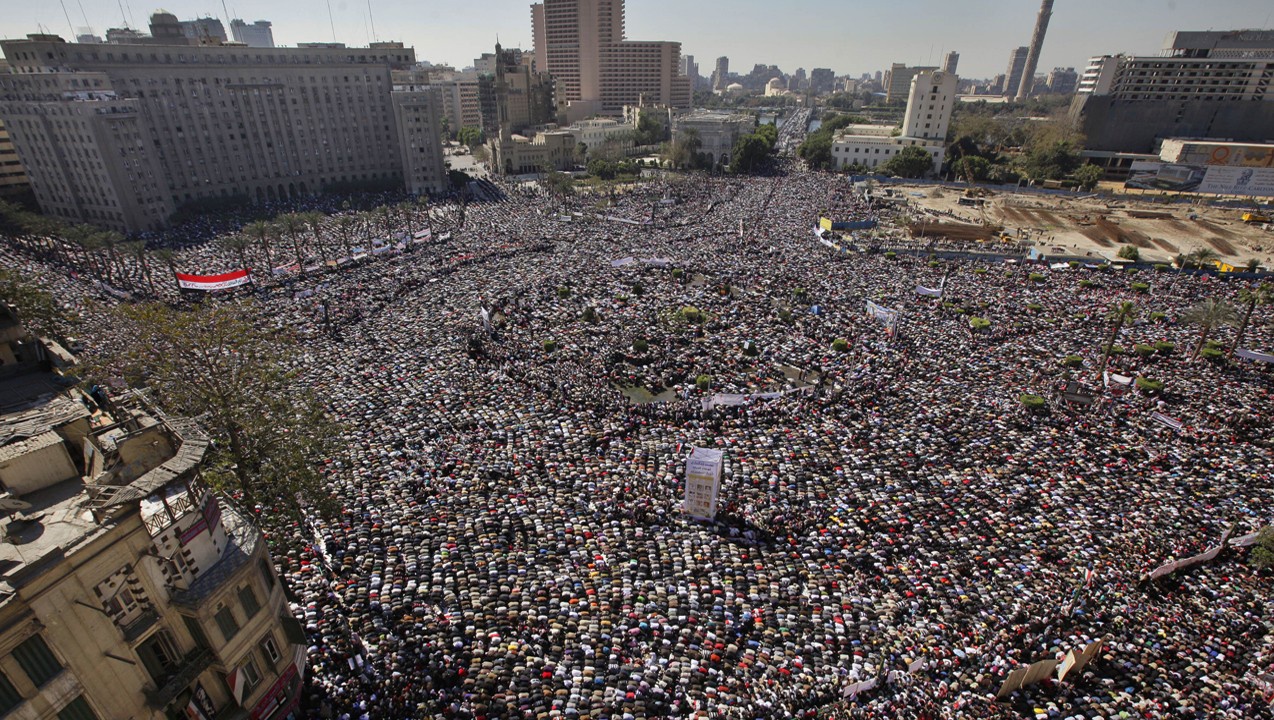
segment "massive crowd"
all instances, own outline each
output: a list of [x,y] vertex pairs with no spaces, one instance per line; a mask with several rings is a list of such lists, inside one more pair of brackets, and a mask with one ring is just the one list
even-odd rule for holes
[[[921,252],[836,252],[811,233],[819,215],[882,221],[852,243],[860,248],[895,247],[896,212],[832,175],[794,173],[767,178],[652,181],[617,197],[556,198],[513,191],[496,203],[438,203],[386,232],[366,227],[362,246],[392,248],[324,274],[276,276],[228,300],[252,305],[262,321],[309,337],[294,367],[344,424],[348,453],[327,466],[342,513],[272,533],[276,556],[310,636],[307,708],[313,718],[568,718],[1245,718],[1270,717],[1270,582],[1239,552],[1152,585],[1139,580],[1155,564],[1212,545],[1231,522],[1250,530],[1271,520],[1271,374],[1260,366],[1189,359],[1199,329],[1178,320],[1200,298],[1235,299],[1239,283],[1186,275],[1036,268],[997,259],[931,260]],[[1173,342],[1174,351],[1114,356],[1111,371],[1165,382],[1161,395],[1107,390],[1097,369],[1111,306],[1126,299],[1142,307],[1117,343]],[[726,452],[718,521],[694,521],[681,514],[685,458],[693,446]],[[1079,674],[994,698],[1009,670],[1104,638],[1100,655]],[[30,243],[4,251],[96,318],[84,273],[55,267]],[[235,268],[236,256],[215,242],[181,249],[173,263],[187,271]],[[1086,409],[1054,399],[1071,379],[1087,383],[1098,401]],[[1269,309],[1257,308],[1244,346],[1270,349]],[[902,312],[893,336],[863,311],[867,300]],[[707,396],[773,393],[780,396],[704,410]],[[1050,398],[1050,412],[1030,415],[1017,402],[1021,392]],[[341,255],[342,240],[322,232],[304,238]],[[850,699],[847,688],[872,678],[877,686]],[[1181,421],[1180,432],[1151,419],[1154,411]],[[917,285],[944,290],[940,300],[914,294]],[[969,329],[972,314],[992,323],[983,333]]]

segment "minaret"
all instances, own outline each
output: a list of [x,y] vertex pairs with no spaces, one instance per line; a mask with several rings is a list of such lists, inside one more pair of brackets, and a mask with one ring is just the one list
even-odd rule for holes
[[1043,0],[1037,19],[1024,70],[1019,86],[1016,91],[1015,101],[1022,102],[1029,98],[1031,92],[1038,63],[1052,11],[1053,0]]

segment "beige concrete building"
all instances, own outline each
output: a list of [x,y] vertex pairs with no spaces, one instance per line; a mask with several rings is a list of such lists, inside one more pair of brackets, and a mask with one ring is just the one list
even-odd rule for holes
[[558,94],[567,107],[567,119],[572,122],[599,113],[618,114],[624,105],[634,104],[644,95],[649,102],[689,108],[692,97],[690,79],[681,72],[681,48],[678,42],[650,42],[625,40],[624,0],[546,0],[531,6],[537,70],[549,72],[558,84]]
[[756,130],[756,117],[748,113],[734,113],[723,111],[698,110],[674,118],[672,132],[674,141],[682,141],[688,132],[696,133],[701,144],[699,152],[709,154],[713,164],[724,166],[729,164],[734,146],[740,137]]
[[[37,360],[7,366],[0,383],[6,410],[0,418],[0,502],[5,506],[5,542],[0,545],[0,716],[7,718],[109,719],[244,718],[279,720],[296,717],[305,662],[305,631],[291,615],[259,530],[196,478],[209,441],[191,421],[164,417],[132,393],[118,400],[80,394],[59,376],[41,371]],[[3,308],[7,353],[53,360],[55,367],[73,361],[62,349],[13,330],[12,319]]]
[[545,130],[532,137],[514,134],[499,138],[488,143],[492,171],[502,175],[529,174],[541,172],[546,169],[567,170],[573,166],[576,143],[574,135],[566,130]]
[[0,196],[25,193],[31,188],[27,176],[16,150],[2,121],[0,121]]
[[959,80],[956,75],[934,70],[924,70],[913,75],[906,111],[901,129],[886,125],[852,125],[839,131],[833,141],[832,150],[833,166],[838,169],[857,167],[875,171],[908,147],[919,147],[932,157],[931,171],[935,173],[940,170],[945,156],[946,136],[955,102]]
[[444,192],[450,186],[441,146],[443,95],[442,90],[434,87],[407,84],[394,86],[392,97],[401,152],[403,177],[408,192],[418,195]]
[[0,77],[0,119],[4,120],[44,212],[70,222],[87,222],[127,231],[161,228],[178,207],[203,200],[245,196],[255,203],[315,194],[333,186],[403,184],[403,170],[391,90],[391,69],[414,64],[414,51],[391,44],[375,48],[312,47],[298,48],[249,48],[240,46],[70,45],[54,35],[0,42],[15,74]]

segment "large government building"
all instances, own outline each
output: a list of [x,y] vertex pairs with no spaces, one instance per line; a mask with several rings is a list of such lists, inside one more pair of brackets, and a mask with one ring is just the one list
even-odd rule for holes
[[378,43],[363,49],[331,45],[275,48],[228,45],[71,44],[51,35],[34,35],[0,44],[14,73],[0,76],[0,116],[25,167],[37,200],[46,214],[71,222],[87,222],[128,232],[161,229],[179,207],[204,201],[242,197],[253,202],[267,202],[356,186],[409,187],[414,192],[441,192],[447,187],[441,152],[421,144],[437,143],[438,133],[426,137],[421,128],[435,129],[440,95],[403,87],[411,96],[394,102],[391,72],[414,65],[414,51],[397,43]]

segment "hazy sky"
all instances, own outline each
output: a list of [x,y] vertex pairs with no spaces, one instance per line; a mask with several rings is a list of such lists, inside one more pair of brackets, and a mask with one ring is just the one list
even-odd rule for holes
[[[732,71],[747,73],[755,63],[775,64],[788,74],[797,68],[830,67],[839,75],[875,72],[894,62],[940,65],[944,50],[960,51],[959,75],[986,78],[1005,71],[1011,48],[1028,45],[1039,5],[1031,0],[627,0],[627,34],[630,39],[682,41],[683,52],[695,56],[702,75],[709,75],[716,56],[729,56]],[[1121,52],[1155,54],[1170,30],[1269,28],[1274,20],[1274,2],[1262,0],[1057,0],[1040,65],[1041,73],[1056,66],[1082,67],[1088,56]],[[506,47],[532,48],[528,0],[471,0],[464,2],[369,0],[377,39],[400,40],[415,48],[418,59],[464,67],[493,46],[497,36]],[[374,37],[366,0],[329,0],[313,0],[164,0],[164,8],[185,20],[209,14],[227,23],[227,16],[273,21],[276,44],[333,40],[353,45],[364,45]],[[0,37],[21,37],[40,28],[68,37],[71,27],[89,25],[100,35],[127,20],[143,30],[154,7],[141,0],[8,0],[0,19]]]

